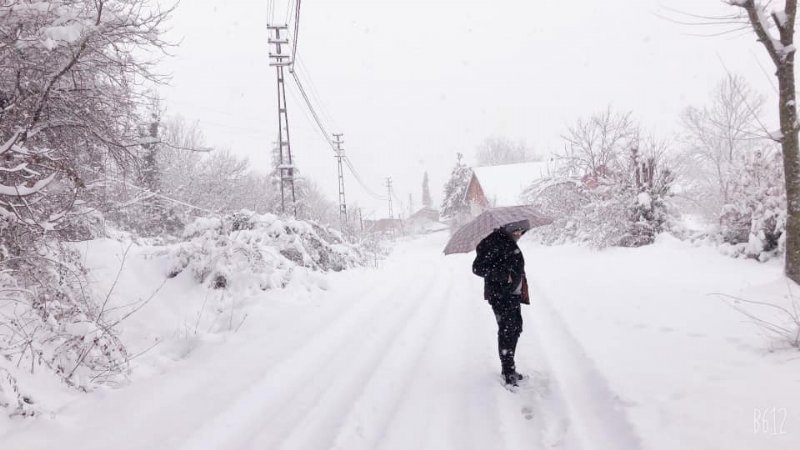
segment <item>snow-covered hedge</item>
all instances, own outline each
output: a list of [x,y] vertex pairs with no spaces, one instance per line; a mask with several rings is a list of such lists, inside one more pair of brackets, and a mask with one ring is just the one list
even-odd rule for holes
[[264,290],[286,286],[296,271],[338,271],[366,264],[367,259],[365,253],[359,246],[347,242],[337,230],[324,227],[312,222],[281,218],[270,214],[259,215],[245,211],[225,217],[199,218],[187,225],[183,236],[184,242],[166,247],[166,251],[174,258],[169,274],[174,277],[188,269],[197,281],[213,288],[246,287],[257,287]]

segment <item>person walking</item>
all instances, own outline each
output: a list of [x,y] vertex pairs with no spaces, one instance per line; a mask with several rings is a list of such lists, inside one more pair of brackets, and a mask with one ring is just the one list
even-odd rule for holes
[[525,377],[516,371],[515,354],[517,343],[522,330],[521,303],[529,304],[528,289],[523,255],[517,244],[522,235],[531,228],[528,220],[515,221],[496,229],[478,244],[472,269],[474,274],[484,278],[484,297],[492,307],[498,326],[498,350],[503,379],[507,385],[515,386]]

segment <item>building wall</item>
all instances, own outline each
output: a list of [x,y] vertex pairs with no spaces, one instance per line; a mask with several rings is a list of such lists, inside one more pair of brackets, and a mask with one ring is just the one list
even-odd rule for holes
[[474,174],[473,174],[468,185],[466,193],[466,197],[468,201],[471,205],[476,205],[482,209],[489,208],[489,203],[477,178]]

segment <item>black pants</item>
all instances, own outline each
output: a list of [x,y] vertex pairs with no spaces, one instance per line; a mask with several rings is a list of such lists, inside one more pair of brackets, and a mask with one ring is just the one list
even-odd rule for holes
[[518,340],[522,330],[523,325],[520,306],[520,296],[516,295],[509,295],[504,297],[490,300],[498,325],[498,350],[503,374],[514,372],[516,368],[514,360],[515,352]]

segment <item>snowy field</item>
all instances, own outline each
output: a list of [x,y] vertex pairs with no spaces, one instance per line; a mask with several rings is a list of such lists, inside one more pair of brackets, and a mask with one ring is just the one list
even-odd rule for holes
[[[300,278],[281,291],[208,291],[184,276],[169,280],[148,305],[124,322],[123,337],[137,354],[131,384],[118,389],[77,395],[32,377],[48,413],[33,419],[0,419],[0,450],[255,449],[655,449],[786,449],[800,449],[800,353],[782,348],[716,293],[763,301],[784,302],[787,289],[778,263],[761,264],[726,257],[708,248],[697,248],[665,236],[649,247],[594,252],[579,246],[543,247],[521,240],[532,285],[532,306],[523,307],[524,329],[518,349],[518,368],[532,379],[515,393],[500,384],[493,315],[481,297],[482,281],[469,272],[473,255],[442,256],[446,232],[403,242],[377,267]],[[133,247],[115,291],[114,303],[121,304],[150,296],[162,282],[170,262]],[[100,241],[85,247],[86,261],[101,289],[112,285],[124,248],[111,241]]]

